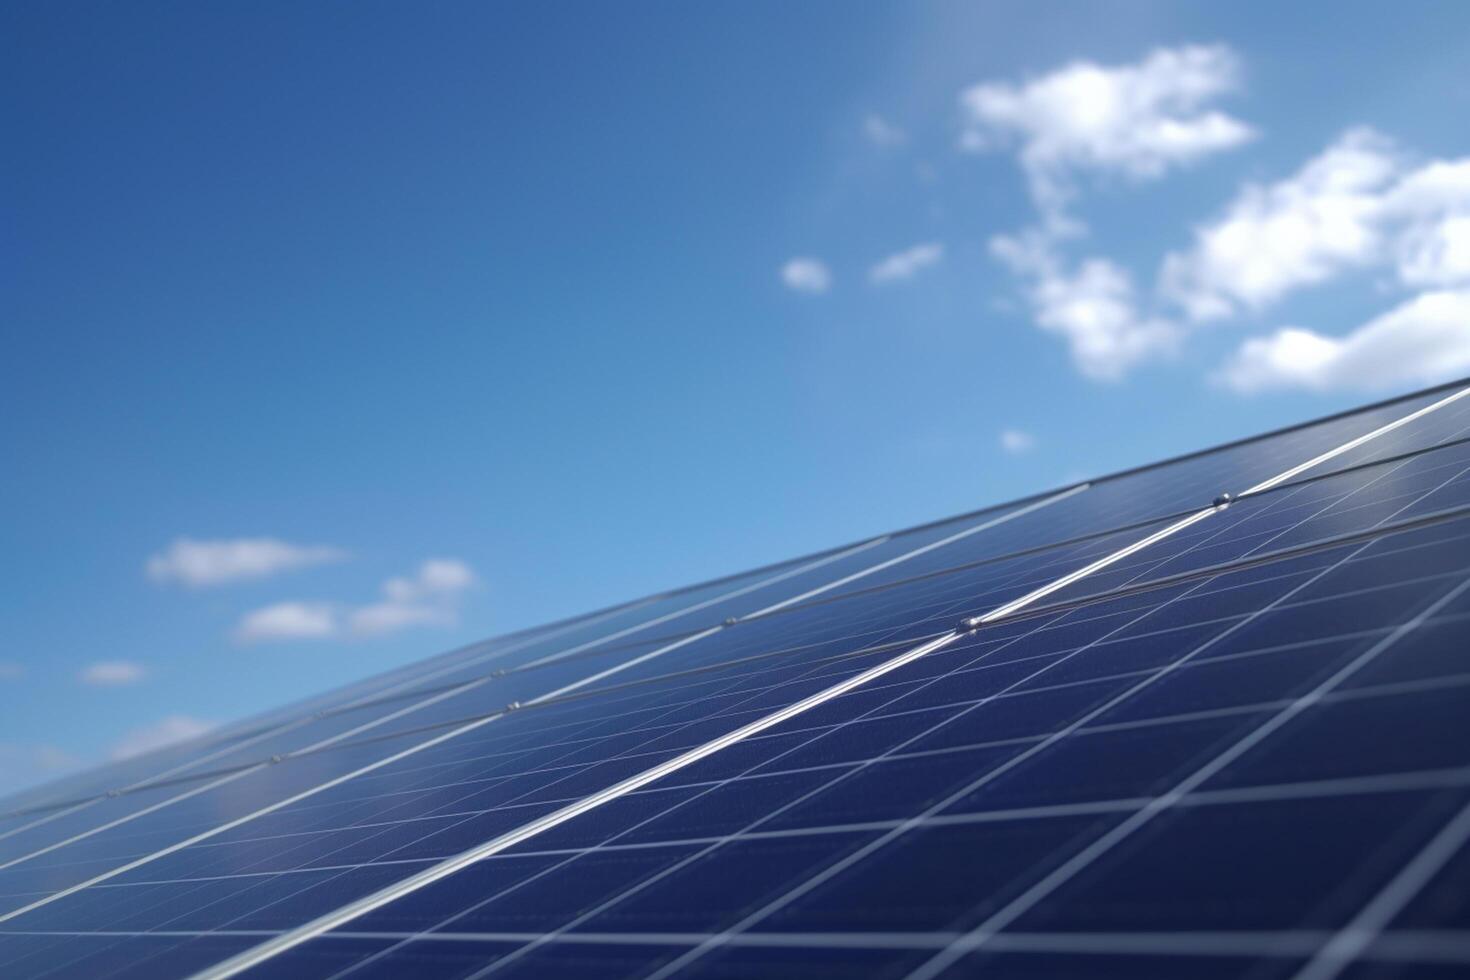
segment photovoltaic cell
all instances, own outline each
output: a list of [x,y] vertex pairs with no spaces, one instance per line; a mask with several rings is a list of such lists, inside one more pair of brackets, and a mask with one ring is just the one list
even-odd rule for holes
[[1462,655],[1470,614],[1470,440],[1470,399],[1444,388],[1193,456],[477,645],[250,722],[208,739],[25,795],[0,820],[0,974],[20,976],[913,976],[1421,976],[1470,969],[1465,843],[1470,839],[1470,672]]

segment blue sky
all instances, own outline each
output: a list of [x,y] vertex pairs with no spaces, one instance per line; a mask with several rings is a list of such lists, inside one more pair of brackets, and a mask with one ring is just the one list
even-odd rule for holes
[[1325,413],[1470,371],[1470,6],[1458,3],[1370,4],[1111,4],[686,4],[14,4],[0,13],[0,309],[6,339],[0,365],[0,542],[7,556],[0,616],[0,792],[294,699],[474,639]]

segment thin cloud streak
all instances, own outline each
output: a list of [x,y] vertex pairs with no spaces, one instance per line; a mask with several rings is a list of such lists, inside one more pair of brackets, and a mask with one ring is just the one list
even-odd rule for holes
[[79,678],[82,683],[92,686],[121,686],[133,684],[142,680],[146,674],[145,668],[140,664],[129,661],[104,661],[90,664],[80,672]]
[[348,556],[342,549],[323,545],[297,545],[274,538],[249,538],[206,540],[178,538],[166,550],[150,557],[145,564],[145,572],[150,579],[161,584],[177,583],[195,589],[266,578],[291,570],[344,560]]
[[930,242],[919,244],[884,258],[869,269],[869,280],[876,285],[882,285],[911,280],[921,271],[938,263],[943,259],[945,249],[943,243]]

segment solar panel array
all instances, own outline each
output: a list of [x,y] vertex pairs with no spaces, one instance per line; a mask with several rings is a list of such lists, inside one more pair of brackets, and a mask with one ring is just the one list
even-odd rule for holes
[[1363,978],[1465,976],[1470,966],[1470,389],[1463,382],[1203,453],[478,644],[195,741],[20,795],[0,812],[0,974],[9,977],[609,977],[882,976]]

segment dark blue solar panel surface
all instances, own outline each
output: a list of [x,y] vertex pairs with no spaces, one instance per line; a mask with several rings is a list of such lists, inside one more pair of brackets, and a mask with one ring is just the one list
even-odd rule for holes
[[[1266,977],[1437,976],[1470,971],[1470,646],[1470,397],[1377,432],[1453,394],[1449,388],[1255,440],[480,644],[242,724],[212,737],[24,795],[0,819],[0,975],[50,977],[219,975],[220,963],[249,976],[765,976]],[[1348,444],[1347,449],[1058,588],[1057,581],[1171,526],[1224,492],[1237,494]],[[1047,593],[978,630],[955,627],[1039,590]],[[479,859],[419,885],[412,877],[472,850]]]

